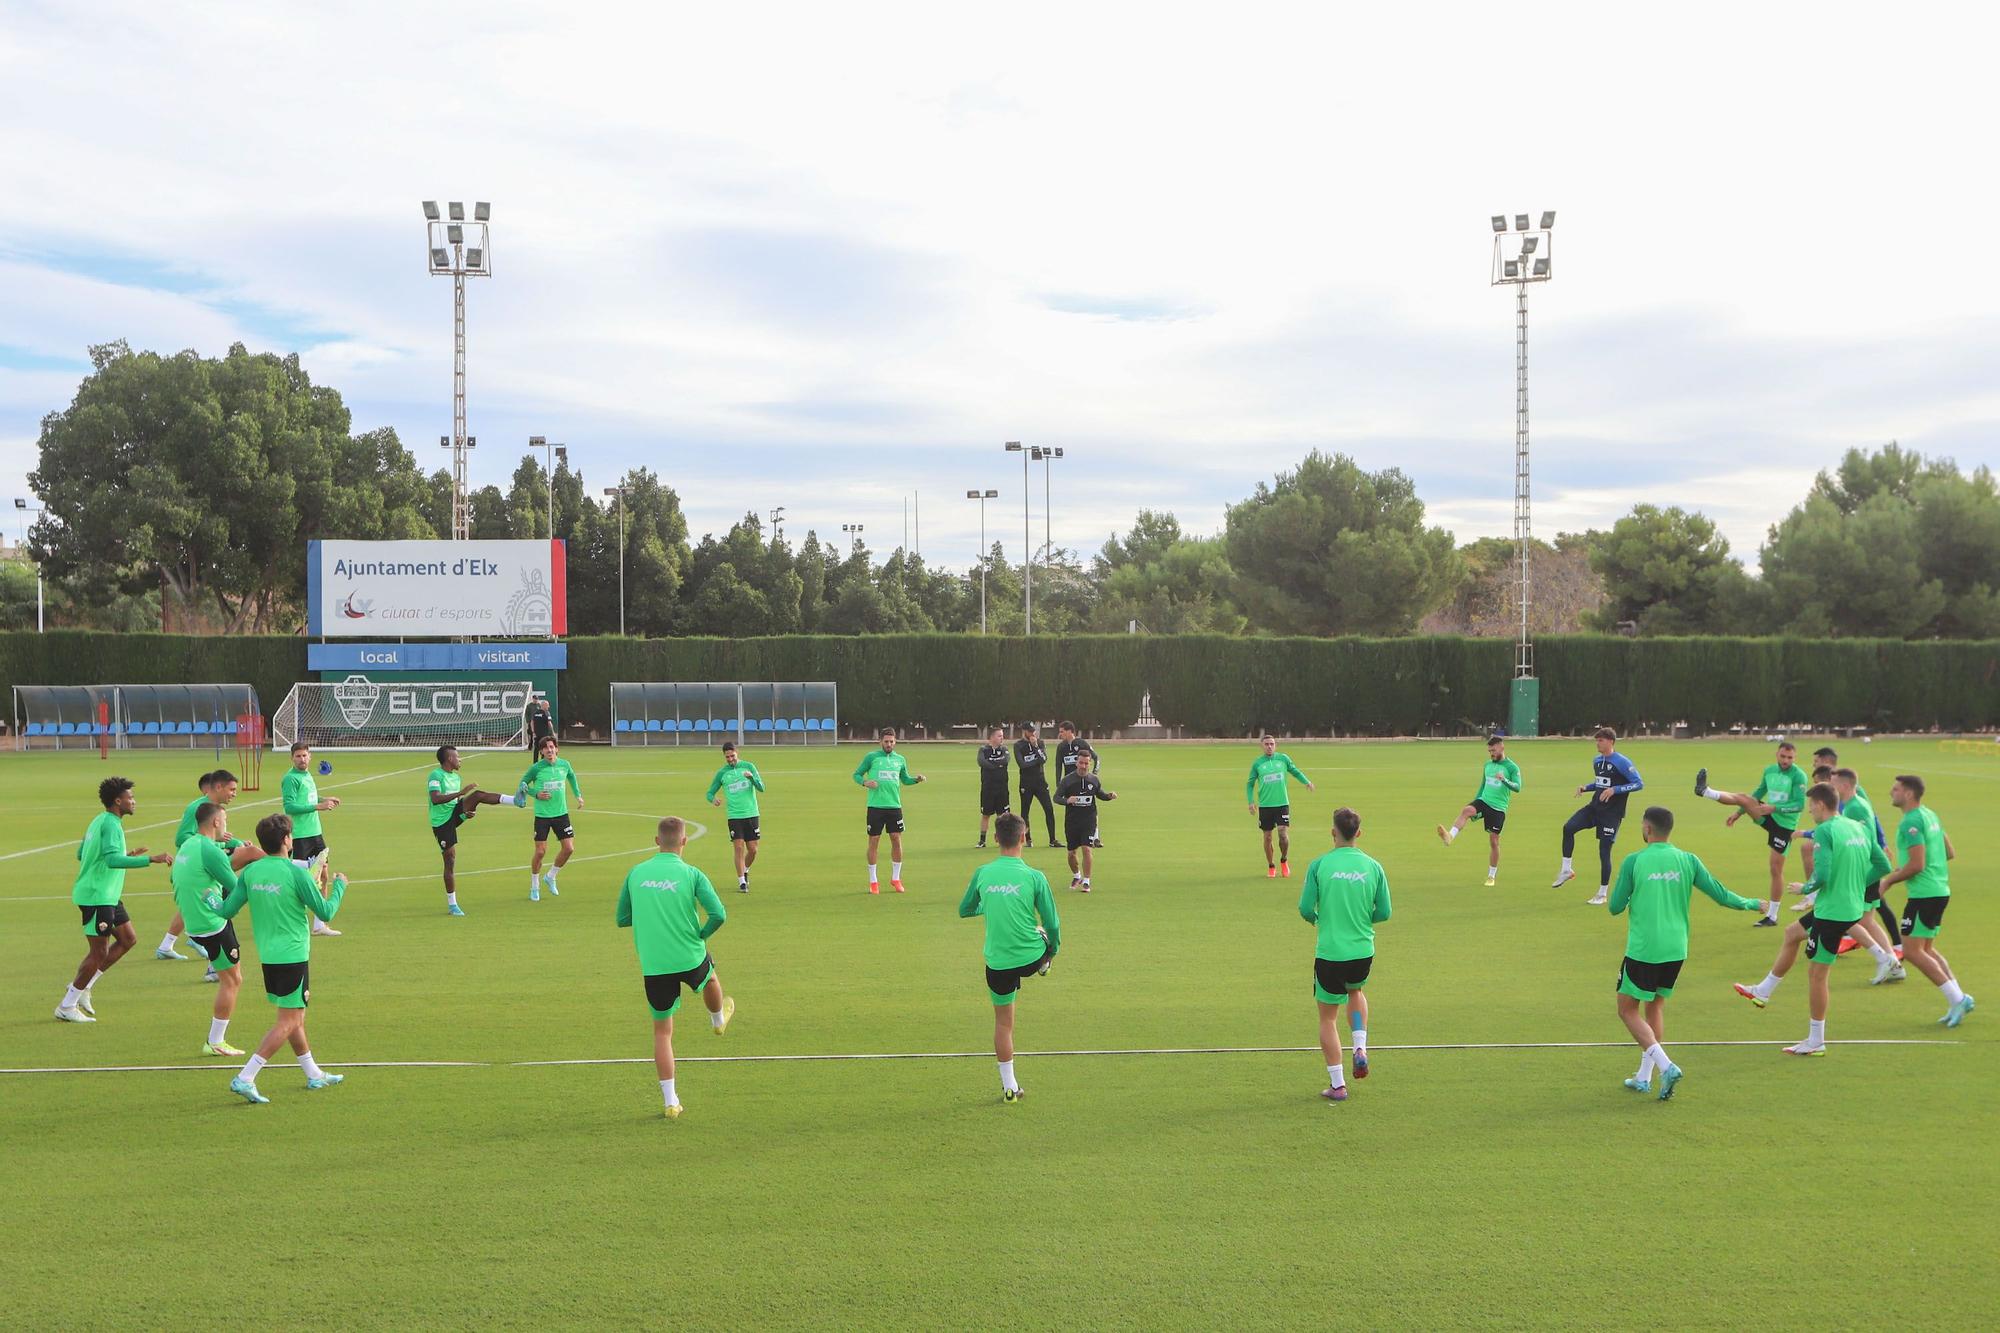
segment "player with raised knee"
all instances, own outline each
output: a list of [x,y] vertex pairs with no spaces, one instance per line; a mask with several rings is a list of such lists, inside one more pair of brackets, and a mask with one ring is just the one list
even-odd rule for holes
[[1368,1006],[1364,989],[1373,967],[1375,926],[1391,918],[1390,884],[1380,863],[1356,847],[1361,827],[1360,815],[1344,806],[1332,815],[1333,848],[1309,863],[1298,907],[1299,915],[1317,930],[1313,975],[1320,1043],[1328,1074],[1328,1086],[1318,1095],[1331,1102],[1344,1102],[1348,1097],[1338,1025],[1341,1005],[1348,1003],[1355,1079],[1368,1078],[1370,1068],[1367,1047]]
[[654,1032],[654,1057],[666,1118],[679,1118],[683,1107],[677,1095],[673,1019],[681,1004],[681,987],[701,993],[715,1034],[722,1035],[735,1012],[735,1000],[725,995],[706,941],[725,924],[726,912],[707,875],[681,858],[687,835],[684,820],[667,816],[656,825],[655,854],[629,871],[622,885],[615,913],[616,926],[632,929]]
[[705,795],[711,805],[722,806],[726,802],[726,813],[739,892],[749,893],[749,870],[757,858],[761,837],[761,818],[758,794],[767,789],[754,763],[740,759],[735,742],[726,742],[722,748],[724,764],[713,777]]
[[1060,945],[1060,921],[1046,876],[1020,859],[1028,828],[1023,817],[1010,813],[999,816],[994,827],[1001,855],[974,872],[959,906],[960,918],[985,917],[984,963],[988,990],[995,1014],[994,1045],[1004,1104],[1015,1104],[1024,1095],[1014,1071],[1015,1000],[1024,977],[1047,974]]
[[429,773],[426,784],[426,807],[429,829],[441,852],[443,884],[449,917],[464,917],[464,912],[457,899],[455,876],[458,830],[475,816],[478,805],[516,805],[520,801],[516,795],[487,792],[464,780],[458,747],[447,744],[436,750],[437,766]]
[[535,817],[529,901],[539,901],[544,880],[543,865],[550,836],[558,840],[558,852],[546,875],[546,886],[552,896],[561,896],[556,877],[574,852],[574,827],[568,799],[573,794],[579,811],[585,804],[574,768],[558,755],[559,745],[554,735],[541,738],[536,757],[522,777],[516,793],[517,798],[533,798]]
[[[1796,762],[1796,747],[1790,740],[1778,744],[1774,763],[1765,769],[1757,787],[1749,793],[1733,793],[1708,786],[1708,768],[1700,767],[1695,778],[1695,792],[1700,798],[1735,807],[1725,823],[1732,827],[1747,813],[1765,834],[1769,851],[1770,892],[1767,900],[1769,907],[1753,924],[1764,928],[1778,925],[1778,908],[1785,889],[1785,855],[1798,833],[1798,823],[1805,806],[1806,775]],[[1810,838],[1798,838],[1807,878],[1811,878]]]
[[1891,805],[1902,813],[1895,838],[1903,863],[1882,880],[1883,895],[1892,884],[1906,884],[1907,897],[1902,929],[1905,962],[1916,967],[1941,990],[1949,1005],[1939,1024],[1956,1028],[1975,1007],[1974,998],[1963,990],[1948,962],[1935,946],[1950,896],[1948,861],[1955,859],[1955,849],[1936,814],[1924,803],[1926,784],[1919,775],[1899,775],[1891,787]]
[[1522,779],[1519,765],[1505,755],[1505,737],[1494,733],[1487,740],[1487,759],[1483,766],[1479,792],[1462,808],[1452,826],[1438,825],[1435,830],[1445,846],[1450,847],[1464,827],[1476,816],[1489,836],[1489,868],[1484,887],[1495,887],[1501,854],[1501,837],[1512,795],[1522,791]]
[[1626,756],[1616,750],[1616,732],[1606,726],[1593,733],[1598,755],[1593,762],[1593,779],[1577,789],[1576,795],[1588,796],[1587,803],[1570,817],[1563,827],[1561,866],[1552,886],[1558,888],[1575,877],[1573,855],[1575,836],[1587,829],[1595,832],[1600,864],[1600,886],[1587,905],[1603,905],[1607,900],[1612,875],[1611,852],[1631,794],[1643,789],[1644,783],[1637,769]]
[[[312,862],[325,856],[328,850],[321,815],[338,808],[342,800],[337,797],[320,797],[312,769],[313,751],[306,741],[294,743],[291,752],[292,766],[281,779],[281,810],[292,822],[291,848],[289,855],[304,869],[310,870]],[[309,930],[312,935],[337,936],[343,933],[325,920],[315,916],[309,918]]]

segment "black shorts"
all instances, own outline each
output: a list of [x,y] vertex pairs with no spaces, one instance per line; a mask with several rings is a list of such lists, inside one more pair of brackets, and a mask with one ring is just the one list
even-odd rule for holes
[[447,849],[456,845],[458,841],[458,829],[466,820],[466,813],[461,805],[454,802],[449,816],[445,822],[431,827],[431,832],[441,850]]
[[1947,896],[1908,898],[1901,922],[1901,933],[1908,936],[1916,933],[1919,925],[1932,937],[1937,933],[1950,900]]
[[323,836],[315,835],[310,837],[294,838],[290,855],[291,859],[299,861],[310,861],[327,851],[327,845]]
[[1764,830],[1768,836],[1768,845],[1771,851],[1784,854],[1797,833],[1797,829],[1788,829],[1777,823],[1774,816],[1765,816],[1756,821],[1758,827]]
[[1878,880],[1867,885],[1864,891],[1864,906],[1871,909],[1877,906],[1882,900],[1882,882]]
[[1009,800],[1007,787],[1002,783],[997,785],[993,784],[982,784],[980,799],[980,813],[984,816],[994,816],[1009,813]]
[[1799,923],[1806,932],[1805,953],[1808,962],[1830,964],[1838,957],[1840,943],[1857,921],[1824,921],[1818,918],[1815,912],[1808,912],[1799,919]]
[[1034,962],[1019,967],[1000,969],[987,966],[985,971],[989,992],[994,996],[1011,996],[1018,992],[1021,981],[1027,977],[1035,975],[1046,965],[1052,956],[1052,951],[1045,950],[1044,954]]
[[575,837],[570,815],[564,815],[545,817],[536,815],[533,842],[544,843],[553,835],[558,841],[566,841]]
[[1267,832],[1280,827],[1288,827],[1291,821],[1289,805],[1281,806],[1261,806],[1258,811],[1260,828]]
[[698,992],[704,987],[714,969],[713,957],[705,954],[702,962],[692,969],[676,973],[645,975],[644,983],[648,1004],[656,1020],[671,1017],[681,1004],[681,987]]
[[232,922],[226,922],[221,931],[205,936],[189,936],[189,941],[202,950],[212,967],[219,972],[238,965],[240,961],[240,945]]
[[869,837],[878,837],[885,833],[900,835],[904,830],[904,811],[899,807],[872,807],[867,807],[867,832]]
[[1496,835],[1502,833],[1508,812],[1493,807],[1480,798],[1475,798],[1470,804],[1474,812],[1480,817],[1485,831]]
[[1625,802],[1617,800],[1605,803],[1593,797],[1590,802],[1573,814],[1565,826],[1566,831],[1579,832],[1587,828],[1595,829],[1598,836],[1606,842],[1616,841],[1625,812]]
[[1064,827],[1065,843],[1068,848],[1073,849],[1095,844],[1097,839],[1097,819],[1094,807],[1086,814],[1079,814],[1072,809],[1065,814]]
[[1676,960],[1665,962],[1642,962],[1628,957],[1622,960],[1620,974],[1614,988],[1620,993],[1642,1001],[1665,998],[1671,995],[1685,960]]
[[308,1005],[310,992],[309,962],[262,964],[262,973],[267,997],[279,1007],[304,1008]]
[[85,936],[111,936],[117,927],[131,922],[129,914],[122,903],[94,906],[79,906]]
[[1349,960],[1331,960],[1315,958],[1314,965],[1315,996],[1323,1003],[1340,1003],[1351,991],[1363,989],[1372,968],[1373,955]]
[[760,816],[728,819],[729,836],[731,841],[756,842],[760,840]]

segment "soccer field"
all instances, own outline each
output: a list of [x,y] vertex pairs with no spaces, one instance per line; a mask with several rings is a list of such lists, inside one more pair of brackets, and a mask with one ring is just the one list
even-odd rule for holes
[[[1090,897],[1069,893],[1060,853],[1035,848],[1062,911],[1062,954],[1019,1001],[1021,1105],[1000,1104],[977,922],[958,919],[978,816],[973,747],[913,744],[905,896],[867,896],[857,747],[750,753],[765,774],[764,847],[748,897],[734,892],[724,818],[701,801],[714,752],[571,748],[587,799],[560,897],[526,900],[527,815],[489,806],[463,831],[459,919],[447,919],[422,812],[428,754],[334,754],[326,832],[335,866],[354,878],[333,939],[313,942],[313,1053],[348,1082],[310,1095],[287,1055],[260,1080],[272,1104],[250,1107],[226,1091],[237,1062],[199,1060],[212,994],[196,964],[152,957],[171,908],[164,867],[130,872],[126,896],[141,942],[97,987],[97,1025],[61,1025],[50,1016],[83,950],[69,888],[99,778],[118,771],[139,781],[128,841],[162,849],[211,754],[0,755],[11,798],[0,813],[0,1141],[6,1144],[4,1322],[19,1327],[536,1325],[1022,1327],[1981,1324],[1999,1301],[2000,914],[1989,901],[2000,758],[1913,740],[1843,745],[1886,822],[1893,774],[1920,772],[1958,851],[1941,949],[1987,1010],[1947,1032],[1939,993],[1922,978],[1871,989],[1865,956],[1834,968],[1828,1059],[1783,1057],[1807,1026],[1803,962],[1763,1012],[1730,991],[1767,971],[1779,934],[1695,896],[1692,955],[1668,1010],[1667,1045],[1688,1075],[1671,1103],[1624,1091],[1638,1058],[1613,1009],[1625,923],[1585,904],[1596,866],[1582,844],[1577,882],[1551,891],[1560,828],[1595,753],[1587,740],[1525,742],[1498,888],[1482,888],[1485,837],[1474,827],[1447,851],[1431,832],[1473,793],[1485,750],[1474,741],[1286,745],[1319,790],[1294,785],[1294,878],[1269,882],[1243,792],[1252,744],[1105,746],[1104,849]],[[677,1031],[683,1118],[663,1120],[633,944],[611,921],[619,883],[665,812],[702,821],[687,856],[714,878],[730,917],[710,946],[739,1012],[720,1040],[688,1003]],[[1345,1105],[1325,1105],[1299,877],[1340,804],[1354,805],[1395,895],[1369,988],[1374,1071]],[[1646,777],[1617,851],[1637,849],[1639,807],[1665,802],[1681,817],[1677,839],[1745,897],[1766,891],[1763,839],[1689,791],[1698,764],[1732,790],[1753,787],[1773,748],[1761,742],[1638,742],[1623,747]],[[251,966],[230,1040],[249,1049],[272,1018]],[[273,807],[282,757],[231,812],[239,835]],[[511,790],[523,755],[469,754],[468,779]]]

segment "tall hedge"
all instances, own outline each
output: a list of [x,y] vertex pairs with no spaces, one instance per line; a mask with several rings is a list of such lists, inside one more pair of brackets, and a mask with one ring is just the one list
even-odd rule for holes
[[[573,639],[561,691],[565,714],[603,731],[609,726],[609,686],[613,681],[832,680],[840,687],[840,718],[845,726],[916,725],[938,730],[957,725],[1061,714],[1098,733],[1131,725],[1149,689],[1155,717],[1192,735],[1240,736],[1261,729],[1316,735],[1463,734],[1506,719],[1513,646],[1505,640],[1446,638],[1358,639],[1097,636],[1010,638],[963,635],[637,640],[610,637]],[[1880,730],[1976,730],[2000,726],[2000,642],[1966,642],[1569,636],[1538,643],[1543,732],[1576,733],[1603,723],[1631,732],[1685,723],[1698,732],[1748,726],[1865,726]],[[296,637],[205,637],[59,631],[0,633],[0,692],[14,684],[187,681],[252,683],[269,710],[305,672],[305,644]]]

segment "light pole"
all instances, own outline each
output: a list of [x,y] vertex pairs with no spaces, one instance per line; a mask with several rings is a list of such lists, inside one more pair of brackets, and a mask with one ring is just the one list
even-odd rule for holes
[[1064,458],[1064,449],[1060,447],[1051,448],[1036,446],[1030,450],[1032,459],[1045,462],[1045,571],[1051,567],[1053,550],[1052,541],[1052,495],[1050,472],[1052,460]]
[[864,529],[864,524],[841,524],[841,531],[849,536],[850,542],[850,554],[860,550],[862,541],[861,535]]
[[1023,466],[1024,544],[1024,635],[1032,635],[1032,554],[1031,521],[1029,511],[1029,455],[1020,442],[1006,442],[1004,447],[1007,452],[1021,453]]
[[476,439],[467,433],[465,393],[466,365],[465,315],[465,278],[491,276],[489,233],[490,203],[476,202],[470,230],[475,233],[469,246],[463,202],[453,201],[448,204],[449,221],[441,219],[437,202],[425,200],[422,205],[427,224],[428,269],[431,274],[454,278],[454,423],[452,436],[440,442],[453,450],[454,495],[453,500],[453,538],[460,541],[469,537],[469,509],[468,488],[469,450],[476,445]]
[[986,587],[986,567],[989,560],[985,534],[985,501],[999,497],[999,492],[993,488],[985,490],[967,490],[966,498],[980,502],[980,586],[981,634],[987,633]]
[[769,519],[771,527],[772,541],[782,541],[782,524],[785,513],[785,506],[777,506],[769,511]]
[[1514,214],[1511,232],[1506,215],[1493,215],[1490,220],[1494,236],[1490,284],[1515,286],[1517,297],[1516,330],[1516,414],[1514,523],[1518,565],[1518,615],[1516,660],[1510,701],[1509,732],[1515,735],[1536,736],[1539,723],[1539,683],[1535,676],[1529,614],[1531,583],[1530,577],[1531,511],[1528,363],[1528,285],[1551,280],[1554,211],[1544,211],[1538,228],[1530,228],[1530,214]]
[[552,540],[555,535],[553,520],[553,494],[554,466],[557,461],[567,463],[567,447],[562,444],[551,444],[545,437],[538,435],[529,437],[528,443],[531,448],[539,447],[544,448],[545,454],[548,490],[548,520],[549,536]]
[[[37,633],[45,633],[44,614],[44,579],[40,562],[36,560],[37,584]],[[26,549],[26,525],[28,514],[33,513],[39,515],[44,511],[37,509],[31,509],[26,498],[15,497],[14,503],[21,524],[21,548]]]
[[608,497],[615,497],[619,516],[619,624],[621,637],[626,634],[625,604],[625,513],[624,498],[627,490],[623,486],[605,487],[604,494]]

